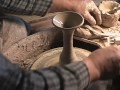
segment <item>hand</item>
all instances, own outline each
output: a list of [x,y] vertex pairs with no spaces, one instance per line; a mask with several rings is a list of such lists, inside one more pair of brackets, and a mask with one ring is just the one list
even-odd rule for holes
[[90,74],[90,80],[92,81],[100,79],[102,80],[111,79],[118,75],[120,67],[119,64],[120,66],[120,47],[116,47],[110,46],[112,47],[108,47],[103,49],[99,49],[91,53],[84,61],[88,68],[88,70]]
[[[58,12],[65,11],[74,11],[80,13],[82,16],[83,14],[83,16],[91,25],[100,24],[101,24],[102,20],[101,19],[101,14],[99,10],[95,4],[92,0],[53,0],[53,4],[51,6],[49,10],[49,12],[53,12],[60,11]],[[92,14],[93,12],[94,16],[92,16],[91,12]]]

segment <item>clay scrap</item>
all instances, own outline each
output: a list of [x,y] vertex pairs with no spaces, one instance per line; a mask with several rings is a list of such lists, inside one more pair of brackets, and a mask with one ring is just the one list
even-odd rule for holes
[[105,27],[111,27],[116,26],[118,19],[119,21],[120,15],[120,4],[115,1],[102,1],[102,3],[100,3],[99,8],[101,12],[102,16],[102,25]]
[[112,45],[120,45],[120,20],[119,22],[120,18],[120,4],[115,1],[103,1],[99,6],[100,11],[101,9],[102,19],[102,25],[98,26],[99,25],[91,26],[87,24],[85,24],[81,27],[76,29],[78,30],[75,31],[75,35],[73,36],[78,37],[79,37],[79,40],[86,41],[89,43],[94,44],[96,44],[101,47],[104,47]]

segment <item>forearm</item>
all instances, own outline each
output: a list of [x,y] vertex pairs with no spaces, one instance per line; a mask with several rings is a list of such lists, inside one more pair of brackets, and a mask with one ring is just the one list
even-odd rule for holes
[[0,53],[0,90],[15,90],[16,88],[19,84],[20,81],[21,83],[21,79],[23,75],[22,74],[22,70],[16,66],[10,63],[7,59],[8,58],[6,58],[2,55]]
[[89,82],[89,76],[88,69],[84,63],[82,62],[81,62],[70,64],[64,67],[53,67],[45,69],[33,71],[23,71],[18,67],[15,66],[9,62],[2,56],[0,56],[0,86],[1,84],[0,90],[24,90],[48,90],[46,89],[53,90],[68,90],[72,89],[74,90],[78,90],[78,87],[81,90],[87,86]]
[[50,6],[51,6],[52,0],[0,0],[0,10],[5,13],[10,13],[19,14],[34,15],[38,15],[42,16],[46,14]]
[[[75,63],[68,65],[64,67],[53,67],[40,70],[32,71],[34,72],[28,72],[30,73],[26,75],[25,80],[32,81],[28,83],[33,84],[33,86],[36,86],[34,87],[36,90],[36,87],[40,88],[37,90],[43,90],[41,89],[48,90],[82,90],[88,86],[89,80],[89,76],[86,65],[84,63],[80,62],[79,63]],[[27,90],[33,90],[33,87],[29,87],[29,89]],[[36,85],[40,84],[39,85],[39,86]],[[29,84],[28,86],[30,86]],[[37,77],[34,77],[35,76]]]

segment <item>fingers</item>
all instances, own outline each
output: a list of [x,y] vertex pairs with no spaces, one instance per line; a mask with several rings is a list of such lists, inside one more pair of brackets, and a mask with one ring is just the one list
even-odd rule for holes
[[92,4],[90,5],[94,6],[90,9],[93,9],[91,11],[94,15],[95,17],[93,18],[95,18],[98,25],[102,24],[101,13],[97,6],[96,5],[92,0],[91,2]]
[[98,25],[102,24],[101,13],[98,8],[96,8],[92,11],[95,15],[96,21]]
[[[83,15],[86,20],[92,25],[98,24],[98,25],[102,24],[101,13],[97,7],[92,10],[89,10],[84,13]],[[94,15],[93,17],[90,13],[91,11]],[[94,18],[94,16],[95,16],[95,17]]]
[[95,25],[96,23],[96,21],[92,15],[87,11],[83,14],[83,16],[91,25]]
[[98,8],[94,2],[92,1],[89,3],[88,3],[85,10],[86,10],[84,13],[84,18],[92,25],[98,24],[99,25],[102,23],[101,14],[100,10]]

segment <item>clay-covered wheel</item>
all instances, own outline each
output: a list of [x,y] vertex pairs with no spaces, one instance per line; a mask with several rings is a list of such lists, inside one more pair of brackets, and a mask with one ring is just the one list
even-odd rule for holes
[[[57,48],[55,48],[47,51],[41,54],[37,57],[37,59],[32,66],[31,69],[35,69],[33,70],[40,68],[45,68],[46,67],[59,65],[59,57],[61,53],[63,48],[61,47]],[[79,61],[84,60],[84,58],[88,56],[91,52],[87,50],[80,48],[74,48],[75,53],[79,60]]]
[[[51,16],[47,16],[43,18],[40,18],[36,20],[29,22],[31,25],[33,29],[34,34],[30,35],[25,38],[21,40],[20,40],[7,49],[3,54],[13,63],[17,64],[21,67],[27,69],[29,69],[31,66],[35,61],[37,56],[43,52],[48,50],[52,48],[54,48],[54,43],[60,44],[59,43],[62,39],[62,32],[53,26],[51,20],[53,16],[53,15]],[[25,34],[25,32],[23,35],[19,34],[22,36]]]
[[56,32],[56,29],[52,29],[54,28],[47,30],[36,33],[29,36],[21,40],[13,45],[3,53],[10,61],[14,63],[19,65],[20,67],[29,69],[30,67],[36,59],[37,55],[38,55],[43,52],[52,48],[52,47],[55,42],[57,43],[58,40],[58,42],[62,39],[58,39],[62,37],[59,37],[63,35],[60,35],[58,29]]

